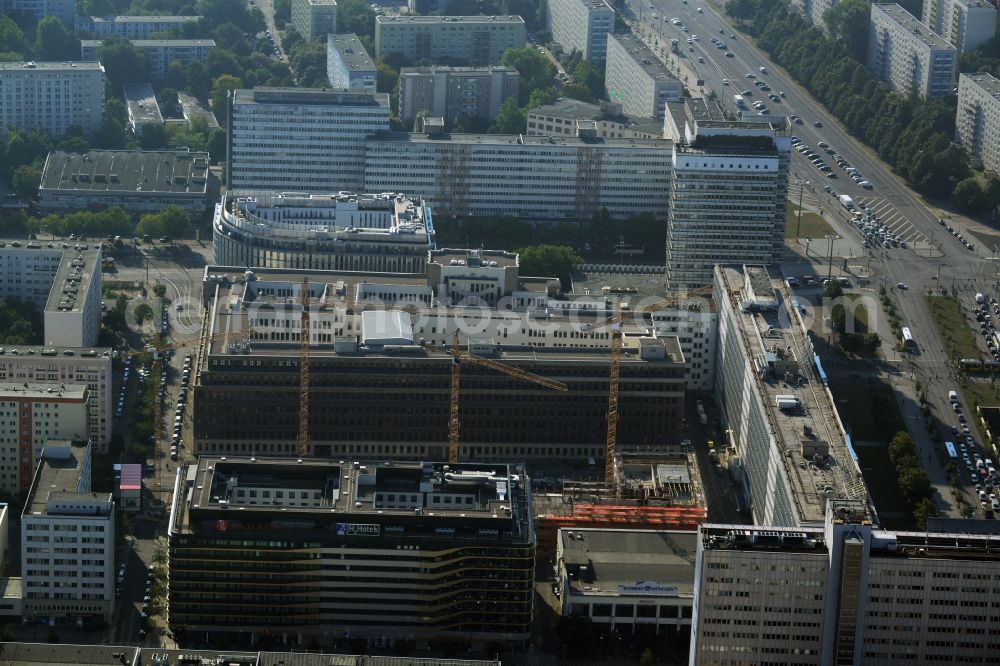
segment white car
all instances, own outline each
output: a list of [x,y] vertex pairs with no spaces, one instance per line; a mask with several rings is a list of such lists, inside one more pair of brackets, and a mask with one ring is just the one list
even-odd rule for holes
[[724,79],[723,78],[722,83],[724,86],[728,86],[730,85],[730,81],[728,79]]

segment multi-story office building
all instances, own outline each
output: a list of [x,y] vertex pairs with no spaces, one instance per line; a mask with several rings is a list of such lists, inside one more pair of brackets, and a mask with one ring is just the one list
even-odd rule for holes
[[217,265],[293,269],[354,271],[394,273],[424,273],[429,250],[435,249],[433,221],[430,210],[419,202],[410,200],[401,195],[356,195],[344,193],[332,195],[229,191],[216,207],[213,223],[213,244],[214,260]]
[[95,38],[122,37],[128,39],[148,39],[152,34],[172,31],[181,32],[185,30],[185,26],[193,26],[203,17],[199,16],[158,16],[125,15],[121,16],[75,16],[75,30],[87,32]]
[[87,426],[83,436],[91,441],[97,453],[106,453],[113,426],[112,417],[112,383],[111,350],[106,348],[61,348],[38,346],[19,346],[15,349],[10,347],[0,350],[0,383],[42,385],[56,387],[70,384],[88,387]]
[[0,382],[0,453],[0,490],[12,494],[24,493],[30,488],[34,471],[42,459],[42,449],[52,439],[86,441],[88,429],[88,407],[89,395],[86,385],[72,384],[37,384]]
[[626,115],[640,117],[663,118],[667,100],[676,101],[682,99],[683,85],[663,64],[651,50],[633,33],[607,35],[607,57],[605,71],[605,86],[608,98],[621,104],[623,111]]
[[772,279],[764,266],[715,266],[715,300],[719,313],[718,339],[716,343],[716,402],[731,451],[730,465],[743,495],[743,505],[750,508],[755,524],[793,527],[822,524],[826,505],[832,499],[844,498],[866,503],[868,494],[848,437],[829,393],[814,362],[815,355],[796,308],[792,307],[789,293],[780,280]]
[[503,209],[505,215],[536,219],[570,218],[587,219],[599,208],[606,208],[615,219],[646,213],[661,216],[666,212],[671,170],[670,161],[671,143],[662,140],[600,139],[592,126],[571,137],[459,134],[438,137],[421,134],[389,133],[370,138],[366,143],[365,191],[400,191],[421,199],[439,216],[491,216]]
[[366,90],[371,93],[376,93],[377,75],[375,64],[354,32],[345,34],[327,34],[327,76],[331,86],[335,88]]
[[554,103],[537,107],[528,111],[527,118],[527,132],[528,136],[551,135],[578,136],[580,130],[593,129],[598,137],[609,139],[664,139],[663,123],[650,118],[631,118],[624,115],[620,104],[603,101],[593,104],[570,98],[560,98]]
[[[359,90],[320,90],[281,88],[258,88],[234,91],[228,134],[228,189],[246,189],[305,192],[373,191],[365,189],[365,140],[370,134],[389,130],[390,103],[387,94],[376,94]],[[398,191],[396,187],[374,191]]]
[[880,4],[872,3],[870,13],[868,67],[876,78],[889,86],[891,90],[904,94],[914,90],[922,97],[939,97],[951,94],[954,86],[958,52],[947,40],[897,4]]
[[958,108],[956,119],[956,138],[968,151],[974,163],[989,171],[1000,173],[1000,80],[988,73],[963,74],[959,76]]
[[607,37],[614,30],[615,12],[606,0],[551,0],[547,6],[547,21],[554,41],[561,45],[566,53],[579,52],[584,60],[600,63],[605,60],[608,46]]
[[525,644],[531,632],[535,542],[530,482],[523,467],[498,464],[370,463],[204,455],[197,464],[178,469],[169,529],[170,628],[223,636],[288,632],[297,644],[310,640],[324,644],[350,637],[419,641],[421,649],[431,640],[460,640],[482,645],[491,642]]
[[67,29],[72,30],[74,25],[74,18],[76,14],[76,0],[3,0],[2,5],[5,14],[13,12],[22,12],[31,16],[36,22],[47,16],[53,16],[59,19]]
[[53,243],[44,248],[40,243],[31,242],[25,247],[16,247],[12,244],[0,246],[0,295],[31,303],[42,312],[44,325],[44,340],[47,347],[88,347],[95,344],[100,330],[102,289],[100,251],[82,245],[61,247]]
[[691,531],[563,528],[558,531],[556,560],[562,614],[569,617],[584,617],[590,619],[595,629],[627,636],[672,636],[689,634],[692,620],[695,561],[699,533]]
[[115,506],[110,493],[97,493],[91,491],[91,448],[89,444],[61,442],[45,446],[42,459],[35,469],[21,519],[21,548],[23,611],[26,620],[53,625],[110,622],[114,608],[115,558]]
[[959,53],[979,48],[994,37],[996,32],[997,10],[995,6],[984,0],[923,0],[922,22],[957,48]]
[[993,664],[1000,653],[1000,640],[994,630],[1000,620],[996,602],[1000,537],[994,533],[898,532],[883,530],[872,524],[863,506],[836,500],[829,503],[823,525],[800,528],[783,526],[703,525],[699,530],[695,587],[695,606],[689,663],[693,666],[744,664],[899,666],[936,663]]
[[[613,313],[612,296],[592,295],[558,298],[558,279],[519,277],[517,254],[490,251],[437,250],[430,253],[426,275],[327,272],[301,273],[262,269],[245,278],[243,270],[206,267],[205,304],[213,314],[205,335],[213,336],[194,372],[193,395],[194,446],[198,453],[294,454],[299,406],[298,333],[302,277],[309,274],[309,296],[323,305],[311,309],[310,383],[310,429],[315,455],[434,459],[446,456],[453,356],[447,352],[457,334],[462,345],[480,356],[567,383],[567,392],[533,384],[472,363],[463,364],[460,404],[462,460],[596,460],[604,457],[610,339],[607,327]],[[629,322],[621,364],[618,440],[622,446],[673,445],[680,441],[686,368],[676,337],[651,335],[649,316],[638,316],[634,325]]]
[[40,129],[52,136],[62,136],[71,126],[79,126],[88,134],[97,131],[103,124],[105,83],[103,66],[94,58],[95,62],[12,62],[0,63],[0,131],[5,132],[11,129]]
[[322,39],[325,35],[337,32],[337,0],[292,0],[291,7],[291,15],[292,23],[298,33],[307,40]]
[[[205,62],[211,50],[215,48],[215,41],[211,39],[132,39],[131,43],[146,54],[149,67],[149,75],[155,79],[161,79],[166,76],[171,64],[176,61],[184,65],[193,61]],[[98,52],[103,40],[81,40],[81,60],[98,60]]]
[[128,114],[129,126],[134,135],[139,136],[149,127],[163,127],[164,121],[154,91],[149,83],[138,83],[123,85],[123,93],[125,100]]
[[400,70],[399,85],[399,115],[404,122],[412,121],[420,112],[425,111],[428,115],[450,119],[466,116],[492,121],[499,113],[501,105],[509,98],[517,98],[520,85],[520,75],[514,67],[498,66],[472,67],[431,66],[427,67],[405,67]]
[[412,61],[426,59],[437,64],[445,59],[475,66],[498,64],[504,51],[510,48],[523,48],[526,42],[525,21],[519,16],[397,16],[380,15],[375,18],[375,44],[376,56],[383,59],[392,54],[398,54]]
[[186,210],[196,220],[206,211],[209,174],[209,154],[204,152],[191,152],[185,150],[143,151],[137,150],[105,151],[93,150],[82,153],[52,152],[46,158],[39,190],[39,208],[48,211],[101,210],[117,205],[131,215],[160,211],[168,205],[176,205]]
[[667,283],[672,291],[684,291],[712,284],[712,267],[718,263],[757,263],[779,265],[784,248],[784,232],[791,144],[787,126],[753,121],[731,121],[724,118],[717,104],[708,100],[688,100],[678,103],[669,103],[666,124],[673,139],[672,178],[670,182],[667,231]]

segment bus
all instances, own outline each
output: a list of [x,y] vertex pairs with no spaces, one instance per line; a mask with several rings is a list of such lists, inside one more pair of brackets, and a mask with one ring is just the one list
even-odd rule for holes
[[944,442],[949,458],[953,459],[957,459],[958,455],[954,443],[950,441],[946,441]]
[[902,327],[902,333],[903,343],[906,350],[911,352],[915,351],[916,345],[915,341],[909,328],[907,327]]

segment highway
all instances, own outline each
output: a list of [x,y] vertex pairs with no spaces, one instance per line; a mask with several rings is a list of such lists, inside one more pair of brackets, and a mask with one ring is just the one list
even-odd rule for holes
[[[790,198],[796,199],[799,181],[809,181],[806,190],[840,235],[861,251],[852,254],[852,262],[871,268],[871,293],[884,286],[897,308],[903,325],[911,327],[919,343],[919,355],[910,356],[892,351],[895,340],[884,315],[879,310],[873,327],[883,338],[883,355],[897,369],[883,378],[891,382],[910,431],[939,493],[937,504],[951,515],[958,515],[940,460],[941,445],[929,437],[916,408],[916,381],[923,386],[943,433],[956,422],[946,392],[956,387],[955,371],[939,336],[923,295],[943,290],[958,291],[964,308],[976,291],[995,293],[995,260],[988,249],[966,232],[974,246],[971,251],[938,223],[938,216],[869,148],[855,138],[790,75],[772,61],[714,5],[703,0],[652,0],[652,10],[649,0],[627,0],[634,19],[642,19],[640,31],[652,49],[666,61],[678,63],[690,89],[697,90],[692,77],[704,80],[703,94],[714,91],[726,110],[737,111],[733,96],[749,89],[754,95],[747,101],[763,100],[772,113],[800,116],[802,123],[792,125],[794,134],[813,149],[823,140],[875,185],[872,191],[861,189],[832,160],[828,160],[837,178],[828,178],[799,153],[792,153]],[[861,249],[862,238],[845,210],[826,186],[874,209],[908,242],[908,249]],[[822,257],[803,257],[790,241],[789,263],[804,271]],[[765,82],[775,93],[784,92],[780,103],[773,102],[753,85],[748,73]],[[713,36],[725,43],[732,57],[711,43]],[[979,506],[966,481],[964,490],[971,505]],[[679,55],[670,55],[670,39],[678,39]],[[907,282],[908,290],[896,289],[897,282]],[[676,17],[683,26],[671,24]]]

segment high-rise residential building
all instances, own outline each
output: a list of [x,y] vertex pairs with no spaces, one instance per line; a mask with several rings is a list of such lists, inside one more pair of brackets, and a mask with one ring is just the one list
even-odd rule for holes
[[1000,578],[1000,536],[986,532],[888,531],[873,525],[862,504],[831,499],[822,525],[803,527],[773,526],[701,525],[698,535],[694,613],[689,664],[693,666],[719,666],[733,664],[900,666],[937,663],[992,664],[1000,652],[1000,640],[994,630],[1000,618],[995,599]]
[[520,76],[516,68],[503,66],[457,67],[436,65],[427,67],[405,67],[400,70],[399,83],[399,115],[404,122],[411,121],[422,111],[432,116],[450,119],[465,116],[489,120],[496,118],[504,101],[518,97],[520,85]]
[[[149,67],[149,73],[152,78],[159,79],[166,77],[171,63],[176,61],[183,65],[193,61],[206,61],[211,50],[217,45],[213,39],[132,39],[131,43],[146,54]],[[99,48],[104,40],[81,40],[81,60],[98,60]]]
[[40,129],[52,136],[62,136],[73,126],[80,126],[85,133],[94,133],[104,124],[104,68],[95,58],[93,62],[0,62],[0,131],[5,132],[10,129]]
[[291,14],[292,24],[300,35],[307,40],[322,39],[325,35],[337,32],[337,0],[292,0],[291,7]]
[[96,344],[100,330],[102,289],[100,251],[81,244],[64,248],[53,243],[49,247],[30,241],[25,247],[15,247],[12,243],[0,248],[0,295],[31,303],[42,312],[44,324],[44,343],[46,347],[89,347]]
[[375,93],[377,84],[377,74],[375,64],[356,35],[352,33],[344,34],[327,34],[327,76],[332,88],[357,89]]
[[670,182],[666,241],[667,253],[667,285],[675,292],[711,285],[714,265],[718,263],[756,263],[779,265],[784,248],[784,232],[791,146],[787,126],[753,120],[733,121],[725,119],[718,105],[710,100],[691,100],[668,104],[668,115],[665,122],[673,139],[672,178]]
[[22,12],[31,16],[37,21],[47,16],[53,16],[59,19],[69,31],[73,30],[77,4],[76,0],[4,0],[2,4],[4,14],[15,12]]
[[437,215],[490,216],[502,209],[507,215],[531,219],[588,218],[599,208],[606,208],[613,217],[622,219],[639,214],[665,215],[669,189],[671,143],[661,140],[599,139],[592,124],[577,136],[562,137],[482,134],[454,134],[439,136],[421,134],[385,133],[366,141],[365,192],[400,191],[422,199]]
[[620,104],[604,101],[593,104],[570,98],[560,98],[551,104],[540,106],[529,110],[527,116],[527,132],[528,136],[553,135],[578,136],[581,129],[594,128],[597,137],[609,139],[664,139],[663,123],[652,118],[630,117],[624,115]]
[[950,95],[954,87],[958,55],[956,48],[945,38],[920,21],[898,4],[878,4],[872,3],[870,13],[868,67],[878,80],[886,84],[895,92],[907,94],[914,89],[921,97],[938,97]]
[[106,453],[113,426],[112,415],[113,382],[111,350],[106,348],[77,348],[34,346],[19,346],[15,348],[8,347],[0,351],[0,383],[14,384],[27,382],[32,385],[44,385],[50,387],[59,387],[66,384],[85,385],[88,389],[87,426],[83,436],[91,441],[97,453]]
[[216,207],[213,222],[213,254],[216,265],[273,268],[414,274],[424,273],[429,250],[435,249],[433,223],[430,209],[420,202],[407,199],[404,195],[306,194],[230,190]]
[[40,462],[35,469],[21,519],[21,552],[23,611],[26,622],[49,624],[90,624],[101,621],[110,622],[114,608],[115,560],[117,543],[115,537],[115,506],[110,493],[94,493],[91,488],[92,451],[89,444],[53,442],[44,448]]
[[187,148],[178,150],[147,151],[135,150],[108,151],[94,150],[81,153],[54,151],[47,156],[39,189],[39,208],[48,211],[102,210],[116,205],[131,215],[160,211],[168,205],[176,205],[186,210],[192,218],[200,217],[206,210],[210,174],[208,152],[190,152]]
[[979,48],[994,37],[996,32],[997,10],[995,6],[984,0],[923,0],[922,22],[940,35],[957,48],[959,53]]
[[[608,327],[617,295],[581,294],[560,297],[559,279],[519,275],[518,255],[501,251],[441,249],[429,253],[425,274],[300,271],[206,267],[204,304],[212,314],[206,331],[227,334],[206,339],[192,389],[194,449],[199,453],[294,455],[299,398],[298,343],[303,277],[309,275],[309,296],[322,304],[311,308],[310,380],[317,387],[310,400],[312,448],[317,456],[361,455],[397,459],[438,459],[447,456],[453,356],[447,352],[458,334],[461,345],[481,357],[565,382],[568,391],[526,382],[473,363],[462,363],[461,460],[600,460],[604,458],[610,341]],[[618,440],[621,446],[655,447],[679,444],[687,370],[676,336],[653,334],[647,314],[626,322],[619,399]],[[639,300],[626,297],[631,306],[641,307]]]
[[720,266],[715,266],[714,301],[719,311],[718,339],[716,343],[715,396],[728,446],[736,453],[730,456],[730,466],[742,494],[742,505],[750,508],[755,524],[793,527],[823,524],[825,507],[831,499],[844,498],[866,503],[868,495],[856,458],[830,394],[817,367],[811,343],[789,292],[780,279],[772,279],[765,266]]
[[510,48],[523,48],[526,43],[525,21],[519,16],[394,16],[380,15],[375,18],[375,43],[376,57],[384,59],[391,54],[398,54],[412,61],[426,59],[437,64],[444,60],[458,61],[472,66],[497,65],[504,51]]
[[615,12],[606,0],[550,0],[547,6],[547,21],[554,41],[561,45],[565,53],[579,52],[584,60],[600,63],[605,60],[608,46],[606,37],[614,30]]
[[320,90],[285,88],[257,88],[234,91],[228,133],[228,189],[246,189],[327,193],[343,191],[365,191],[365,140],[371,134],[389,130],[390,103],[387,94],[355,90]]
[[95,38],[122,37],[128,39],[148,39],[152,34],[173,31],[183,31],[187,25],[194,26],[202,16],[158,16],[124,15],[122,16],[75,16],[75,30],[88,32]]
[[26,493],[32,482],[32,476],[42,457],[43,448],[50,439],[86,441],[88,430],[88,407],[89,395],[86,385],[74,384],[35,384],[26,382],[16,383],[0,383],[0,476],[0,491],[11,494]]
[[429,641],[452,640],[470,642],[481,648],[498,643],[518,647],[526,645],[532,627],[535,556],[535,540],[530,480],[523,466],[471,463],[450,465],[430,462],[359,462],[258,456],[202,456],[197,463],[179,468],[168,529],[170,602],[168,619],[172,631],[207,632],[225,639],[284,632],[325,646],[349,638],[416,641],[422,651]]
[[956,118],[956,138],[968,151],[974,163],[989,171],[1000,174],[1000,80],[988,73],[963,74],[959,76],[958,108]]
[[605,68],[605,87],[609,99],[620,104],[624,113],[629,116],[653,118],[664,118],[666,101],[676,101],[682,98],[683,86],[680,80],[673,75],[641,39],[633,33],[621,34],[610,33],[607,37],[607,58]]

